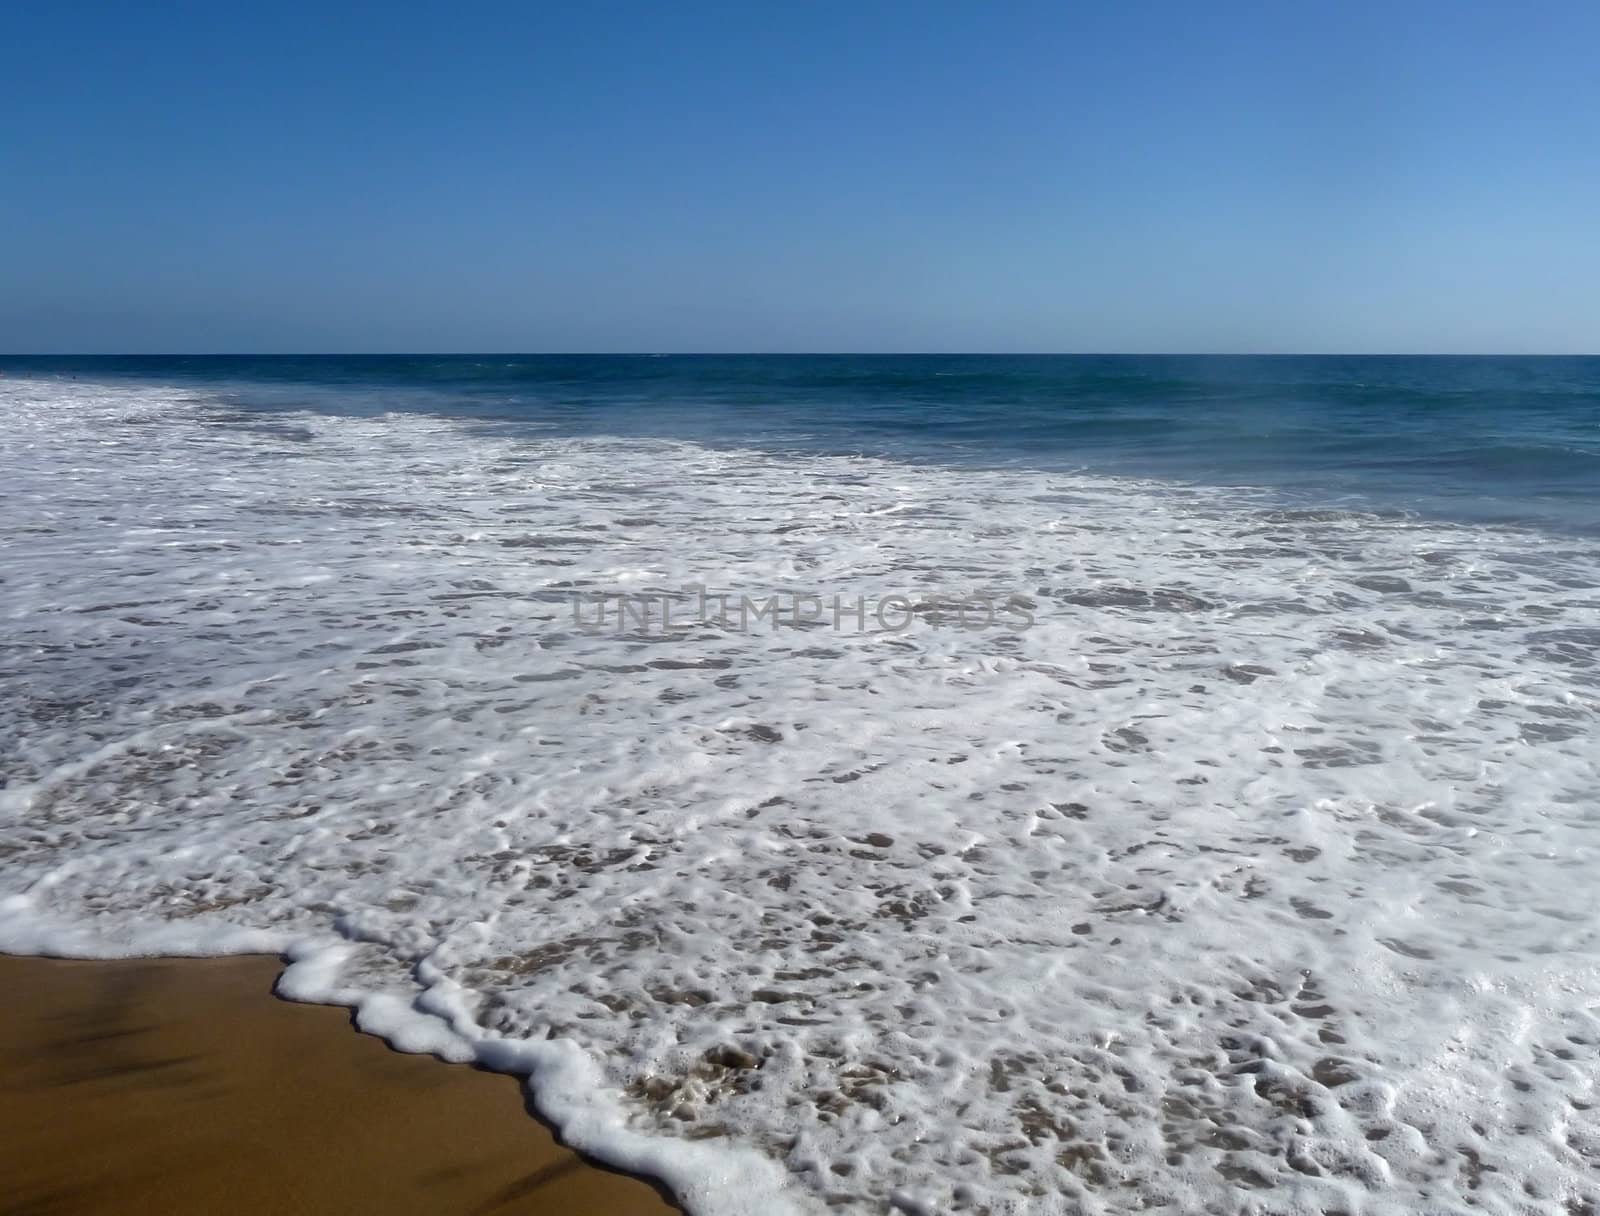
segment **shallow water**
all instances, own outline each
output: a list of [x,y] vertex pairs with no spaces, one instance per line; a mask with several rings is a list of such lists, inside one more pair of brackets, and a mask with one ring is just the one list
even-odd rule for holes
[[[534,1071],[544,1109],[590,1152],[667,1176],[695,1211],[1252,1212],[1578,1212],[1600,1203],[1600,1021],[1595,899],[1600,552],[1580,528],[1523,528],[1322,505],[1278,493],[1020,464],[893,459],[804,445],[489,427],[438,410],[294,410],[200,387],[0,380],[6,449],[5,674],[0,685],[0,946],[88,953],[290,948],[293,992],[350,1003],[402,1045]],[[698,585],[730,595],[841,598],[803,623],[701,618]],[[596,594],[673,597],[678,623],[594,627]],[[981,597],[1011,610],[961,622],[950,605]]]

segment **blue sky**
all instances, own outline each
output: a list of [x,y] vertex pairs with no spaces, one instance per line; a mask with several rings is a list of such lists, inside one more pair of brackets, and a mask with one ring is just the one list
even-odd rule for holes
[[1600,352],[1600,4],[930,3],[424,5],[9,4],[0,25],[0,351],[791,350]]

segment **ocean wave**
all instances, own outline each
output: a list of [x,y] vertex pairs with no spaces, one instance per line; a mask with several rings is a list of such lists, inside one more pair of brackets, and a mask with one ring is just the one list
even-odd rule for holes
[[[1529,530],[1438,524],[1397,513],[1287,509],[1263,495],[1089,475],[972,469],[662,441],[502,434],[426,415],[278,414],[275,427],[246,426],[202,393],[11,380],[0,383],[8,450],[7,679],[0,686],[0,945],[69,952],[287,950],[286,995],[345,1003],[398,1045],[530,1074],[539,1105],[581,1148],[668,1179],[693,1211],[1263,1212],[1464,1210],[1567,1213],[1600,1203],[1600,941],[1589,876],[1599,841],[1599,558],[1593,545]],[[732,594],[1025,596],[1033,627],[835,625],[596,630],[572,615],[574,593],[686,594],[697,585]]]

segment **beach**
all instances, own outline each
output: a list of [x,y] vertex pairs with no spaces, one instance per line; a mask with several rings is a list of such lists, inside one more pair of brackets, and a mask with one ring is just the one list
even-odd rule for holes
[[[1600,361],[426,357],[114,362],[33,370],[0,384],[14,508],[0,596],[0,950],[66,957],[290,957],[285,997],[358,1011],[359,1026],[416,1058],[349,1032],[347,1014],[270,1002],[271,962],[88,966],[61,1008],[103,1052],[141,1043],[84,1011],[129,1001],[197,1023],[141,1046],[143,1064],[70,1086],[67,1021],[44,1021],[11,1065],[43,1071],[45,1095],[130,1084],[143,1103],[217,1050],[178,1095],[222,1086],[231,1051],[309,1113],[278,1116],[258,1097],[234,1099],[255,1124],[176,1112],[137,1124],[183,1164],[140,1172],[134,1134],[63,1116],[55,1150],[17,1132],[35,1204],[85,1191],[134,1193],[182,1177],[182,1193],[244,1211],[219,1136],[272,1154],[253,1176],[273,1204],[289,1178],[353,1210],[472,1210],[532,1187],[550,1159],[513,1081],[436,1063],[429,1055],[527,1076],[562,1138],[601,1162],[663,1180],[693,1216],[816,1212],[1600,1211],[1600,1022],[1592,877],[1600,841]],[[176,976],[253,975],[225,1006]],[[1295,491],[1223,481],[1256,467],[1293,470]],[[78,1152],[128,1153],[127,1180]],[[414,1081],[349,1072],[346,1052]],[[442,1118],[429,1086],[460,1085]]]
[[286,1002],[269,995],[281,963],[267,956],[86,962],[0,956],[0,1135],[6,1149],[0,1208],[7,1212],[160,1214],[235,1213],[535,1214],[641,1216],[675,1211],[649,1184],[596,1167],[564,1147],[526,1109],[519,1080],[392,1049],[353,1030],[347,1010]]

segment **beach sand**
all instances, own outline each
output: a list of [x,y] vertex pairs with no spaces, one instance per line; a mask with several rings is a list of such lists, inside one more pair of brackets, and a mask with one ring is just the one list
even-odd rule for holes
[[269,958],[79,962],[0,957],[0,1212],[149,1214],[298,1213],[470,1214],[536,1213],[548,1216],[632,1216],[676,1211],[649,1184],[593,1166],[559,1144],[527,1110],[519,1080],[395,1051],[352,1028],[347,1010],[287,1003],[269,995],[281,963]]

